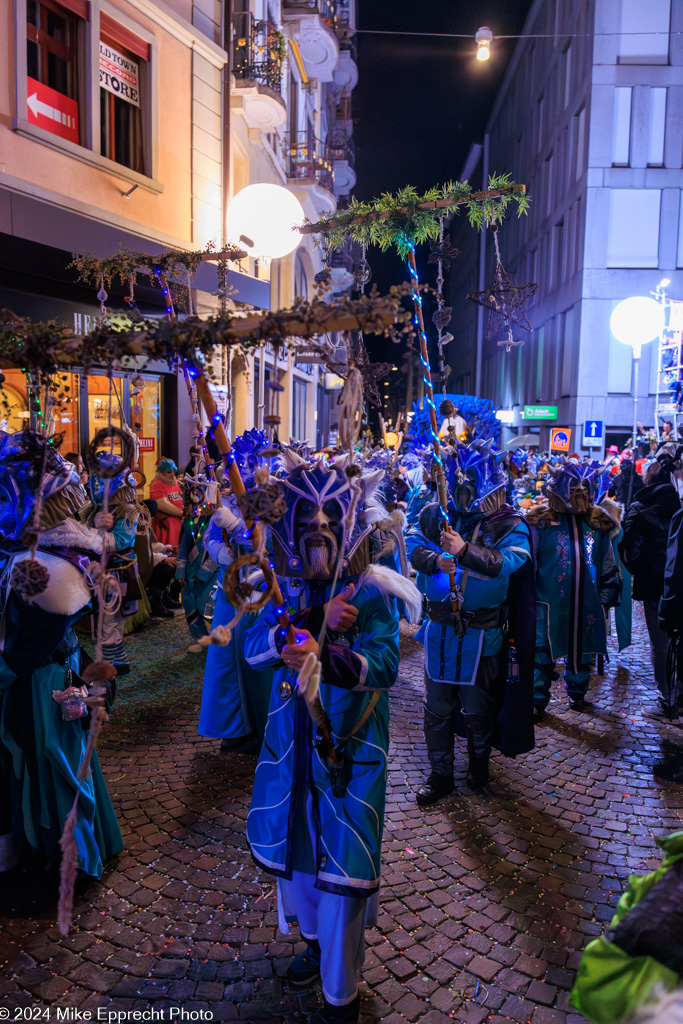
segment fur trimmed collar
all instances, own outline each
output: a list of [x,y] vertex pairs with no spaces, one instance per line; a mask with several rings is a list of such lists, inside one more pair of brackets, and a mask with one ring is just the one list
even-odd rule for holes
[[604,532],[609,532],[611,537],[617,536],[620,530],[624,507],[622,504],[612,499],[604,498],[600,504],[591,508],[590,519],[590,523],[593,528],[598,529]]
[[[102,554],[103,534],[79,521],[74,519],[67,519],[55,527],[42,533],[40,537],[40,548],[66,548],[90,551],[96,554]],[[111,545],[107,544],[107,549]]]
[[559,525],[560,520],[559,515],[549,506],[547,502],[543,502],[528,509],[525,514],[525,519],[529,526],[545,529],[555,525]]
[[[70,562],[60,557],[38,549],[35,554],[35,559],[49,571],[49,582],[46,590],[32,598],[32,603],[46,612],[67,616],[73,616],[90,603],[92,594],[83,572]],[[8,572],[18,562],[30,557],[30,551],[13,558],[8,565]]]
[[[611,536],[616,536],[619,532],[623,507],[617,502],[610,499],[604,499],[600,505],[591,508],[587,518],[588,523],[593,529],[603,532],[609,532]],[[546,502],[530,508],[526,513],[525,518],[528,525],[540,529],[546,529],[553,526],[559,526],[563,514],[554,511]]]

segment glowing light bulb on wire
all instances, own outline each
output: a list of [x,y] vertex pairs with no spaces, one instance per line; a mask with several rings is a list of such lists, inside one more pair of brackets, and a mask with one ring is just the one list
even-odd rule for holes
[[482,26],[477,31],[475,35],[475,41],[477,45],[477,50],[476,57],[478,61],[486,61],[490,59],[490,48],[493,37],[491,29],[486,26]]

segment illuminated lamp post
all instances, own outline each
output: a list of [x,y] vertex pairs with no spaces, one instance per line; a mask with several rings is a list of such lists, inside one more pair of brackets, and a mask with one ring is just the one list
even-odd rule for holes
[[633,359],[633,382],[634,391],[633,434],[632,441],[634,460],[634,473],[635,469],[639,364],[642,352],[642,346],[660,335],[664,326],[664,313],[663,306],[653,298],[641,296],[635,296],[623,300],[614,308],[610,320],[610,327],[613,335],[622,343],[631,347]]
[[305,215],[301,204],[292,192],[282,186],[266,183],[258,183],[247,186],[235,195],[228,206],[227,215],[227,231],[229,240],[246,248],[250,256],[258,260],[271,260],[285,257],[294,251],[301,241],[302,236],[297,227],[304,223]]

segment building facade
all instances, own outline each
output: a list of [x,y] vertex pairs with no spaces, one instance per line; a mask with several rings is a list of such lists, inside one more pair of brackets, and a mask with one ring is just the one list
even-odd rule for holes
[[[314,0],[300,4],[252,2],[230,5],[213,0],[0,0],[3,64],[8,70],[0,87],[0,307],[33,320],[55,319],[77,332],[89,329],[101,314],[96,289],[84,286],[68,266],[74,254],[108,255],[121,247],[155,254],[167,247],[195,250],[225,243],[226,208],[232,195],[249,183],[271,181],[294,190],[310,218],[335,206],[353,187],[350,96],[358,76],[353,54],[354,7]],[[143,470],[149,479],[162,453],[184,462],[193,428],[184,384],[164,366],[147,365],[142,400]],[[247,259],[229,269],[230,301],[242,309],[278,308],[312,293],[322,257],[305,242],[296,253],[267,267]],[[63,451],[79,451],[108,418],[113,393],[103,372],[86,375],[73,373],[56,414],[56,429],[64,434]],[[262,423],[269,392],[263,385],[274,371],[272,354],[267,347],[244,367],[217,358],[223,384],[217,389],[225,407],[232,387],[233,433]],[[300,366],[287,354],[279,360],[285,391],[280,395],[281,434],[317,439],[318,367]],[[31,388],[18,370],[8,370],[3,426],[16,430],[30,418]],[[195,279],[194,308],[202,314],[216,308],[218,281],[215,264],[206,262]],[[136,288],[136,302],[146,316],[162,316],[166,308],[159,288],[143,279]],[[128,374],[115,376],[112,421],[132,417]],[[127,284],[113,283],[105,304],[114,315],[126,313]]]
[[[296,195],[311,222],[347,201],[354,184],[351,94],[359,78],[354,49],[355,0],[240,0],[233,11],[232,64],[230,123],[230,191],[232,195],[251,183],[268,182],[286,187]],[[292,354],[278,354],[268,345],[245,361],[233,360],[230,384],[233,396],[233,433],[240,433],[249,426],[264,426],[264,418],[277,410],[281,420],[280,434],[283,441],[293,437],[319,447],[329,442],[330,430],[334,425],[334,396],[324,390],[324,375],[316,364],[297,362]],[[315,276],[322,268],[322,255],[308,234],[291,256],[253,269],[253,273],[270,282],[270,308],[287,308],[297,299],[311,299],[315,293]],[[345,289],[353,280],[343,264],[332,269],[334,288]],[[267,386],[276,374],[284,390],[277,395]]]
[[[668,293],[683,296],[683,208],[681,204],[683,137],[683,5],[680,0],[567,0],[561,4],[535,0],[494,106],[482,145],[473,148],[465,175],[478,186],[493,172],[506,173],[526,185],[531,201],[529,215],[507,221],[498,233],[502,262],[516,285],[538,282],[538,291],[526,308],[534,333],[514,332],[525,344],[508,352],[486,337],[487,313],[466,300],[466,293],[488,287],[494,274],[494,247],[491,231],[472,242],[465,230],[457,235],[463,254],[453,268],[450,286],[456,317],[451,356],[453,389],[489,397],[504,411],[507,438],[540,429],[540,445],[547,447],[551,425],[572,430],[570,449],[589,452],[582,444],[585,423],[602,421],[604,443],[622,443],[631,435],[633,418],[632,350],[610,335],[610,314],[620,299],[653,293],[662,278],[669,278]],[[654,424],[658,362],[656,342],[644,347],[640,366],[638,418],[646,427]],[[555,421],[524,420],[524,405],[557,406]]]

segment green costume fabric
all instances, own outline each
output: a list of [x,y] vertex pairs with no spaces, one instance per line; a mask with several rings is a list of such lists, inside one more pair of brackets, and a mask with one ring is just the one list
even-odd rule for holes
[[[619,1024],[632,1015],[637,1008],[647,1000],[654,986],[659,983],[670,990],[681,985],[683,978],[650,956],[632,957],[602,935],[587,946],[579,966],[576,982],[571,994],[571,1002],[582,1014],[595,1024]],[[644,876],[631,875],[627,888],[619,901],[611,926],[616,926],[645,896],[649,891],[683,855],[683,830],[656,840],[666,854],[659,868]]]

